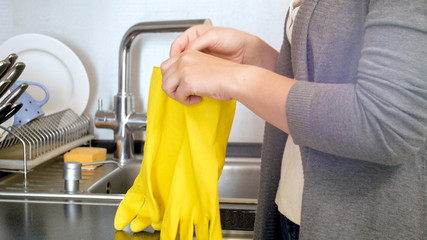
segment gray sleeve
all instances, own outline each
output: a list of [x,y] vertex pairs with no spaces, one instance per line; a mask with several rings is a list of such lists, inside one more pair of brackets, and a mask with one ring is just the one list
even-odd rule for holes
[[369,12],[366,18],[364,40],[358,68],[356,84],[334,84],[316,83],[299,81],[292,87],[287,100],[287,113],[290,132],[296,144],[309,147],[320,151],[344,157],[365,160],[387,165],[395,165],[400,163],[409,156],[419,151],[427,136],[427,63],[426,58],[427,42],[427,23],[426,0],[402,1],[372,0],[369,7]]

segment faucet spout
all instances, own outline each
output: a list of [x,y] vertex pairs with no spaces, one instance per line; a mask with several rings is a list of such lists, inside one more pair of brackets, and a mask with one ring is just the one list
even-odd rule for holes
[[136,24],[130,28],[122,39],[120,48],[119,57],[119,79],[118,94],[122,95],[126,95],[130,91],[131,55],[131,48],[136,37],[141,34],[152,33],[182,32],[194,25],[203,24],[207,25],[211,25],[211,21],[208,19],[198,19],[194,20],[167,21],[157,22],[144,22]]
[[134,97],[131,92],[131,81],[130,77],[131,69],[131,53],[134,40],[138,35],[148,33],[157,33],[182,32],[194,25],[201,24],[211,25],[210,19],[197,19],[195,20],[165,21],[157,22],[145,22],[139,23],[131,27],[125,34],[121,41],[119,55],[119,68],[118,91],[114,99],[114,111],[106,111],[102,110],[102,101],[95,115],[95,126],[99,128],[105,128],[114,130],[114,141],[116,145],[116,149],[114,154],[114,158],[119,161],[122,166],[134,159],[134,143],[133,132],[139,130],[145,130],[147,122],[146,114],[142,113],[136,113],[134,110]]

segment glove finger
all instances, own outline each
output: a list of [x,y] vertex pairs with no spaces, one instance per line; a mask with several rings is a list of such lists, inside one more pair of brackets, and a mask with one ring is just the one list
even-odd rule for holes
[[133,219],[130,225],[130,228],[132,232],[140,232],[144,230],[149,226],[151,225],[151,221],[150,217],[146,216],[142,214],[138,214],[135,219]]
[[193,239],[194,233],[193,217],[184,215],[182,218],[181,217],[179,229],[180,233],[180,239],[185,240],[189,240]]
[[[188,153],[185,148],[182,148],[178,154],[177,159],[177,165],[173,174],[172,178],[172,183],[170,188],[169,197],[166,204],[162,226],[161,231],[161,239],[171,239],[175,240],[177,236],[179,223],[181,214],[185,205],[185,200],[188,196],[188,186],[186,183],[185,167],[184,162]],[[186,142],[186,139],[182,140]]]
[[219,217],[215,217],[210,221],[209,226],[209,239],[222,239],[222,234],[221,225]]
[[140,194],[136,194],[129,192],[125,195],[125,197],[121,202],[116,212],[115,218],[114,221],[114,225],[116,230],[121,230],[125,228],[136,216],[137,214],[144,205],[145,201],[142,197],[143,196],[137,196]]
[[177,237],[179,222],[179,218],[182,206],[182,199],[178,198],[175,200],[177,201],[169,202],[170,205],[166,207],[162,225],[161,228],[160,239],[164,240],[165,239],[175,240]]
[[208,231],[209,226],[209,222],[207,218],[202,218],[201,221],[195,224],[195,230],[197,239],[208,239],[209,234]]
[[174,214],[166,213],[165,213],[163,221],[161,228],[160,235],[160,239],[164,240],[165,239],[175,240],[177,237],[178,228],[179,222],[179,214],[173,213]]

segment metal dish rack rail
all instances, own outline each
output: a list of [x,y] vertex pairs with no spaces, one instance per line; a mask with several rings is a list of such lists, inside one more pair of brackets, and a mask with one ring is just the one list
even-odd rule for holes
[[22,126],[18,125],[13,125],[6,128],[0,125],[0,128],[4,130],[0,139],[0,171],[24,173],[25,184],[27,172],[36,166],[73,148],[89,142],[94,137],[90,132],[90,118],[84,115],[79,116],[69,108],[62,111],[36,119]]

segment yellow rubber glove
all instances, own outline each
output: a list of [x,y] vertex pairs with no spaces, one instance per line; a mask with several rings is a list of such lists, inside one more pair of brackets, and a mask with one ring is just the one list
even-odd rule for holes
[[178,158],[170,190],[169,199],[164,216],[161,234],[161,239],[175,239],[178,229],[181,240],[193,239],[194,227],[197,239],[222,239],[222,235],[219,212],[218,191],[218,181],[224,164],[227,142],[233,119],[235,110],[235,101],[222,102],[204,97],[202,103],[190,106],[180,105],[185,117],[182,129],[186,132],[185,137],[181,140],[183,143],[182,148],[178,154]]
[[162,91],[153,91],[150,86],[149,101],[147,112],[147,120],[146,139],[144,147],[144,156],[139,174],[135,180],[133,185],[128,191],[120,204],[115,216],[114,225],[117,230],[122,230],[131,222],[130,228],[134,232],[138,232],[143,230],[150,225],[156,230],[160,230],[164,212],[165,204],[168,197],[171,180],[176,164],[176,157],[174,153],[180,150],[181,146],[174,139],[181,138],[183,134],[180,121],[175,120],[184,118],[183,112],[179,111],[175,111],[174,107],[169,107],[170,103]]
[[[206,98],[199,104],[188,106],[183,105],[167,97],[161,89],[161,73],[159,68],[155,68],[153,72],[148,105],[148,124],[143,161],[140,174],[120,205],[116,215],[115,226],[123,228],[136,216],[131,225],[131,231],[141,231],[147,227],[153,219],[158,219],[157,224],[152,223],[154,230],[161,226],[161,239],[176,239],[179,225],[180,239],[192,239],[194,225],[198,239],[222,239],[219,214],[218,191],[217,184],[224,163],[226,146],[235,111],[235,101],[224,102]],[[157,206],[155,210],[148,210],[153,205]],[[156,171],[150,173],[146,172],[151,169]],[[146,162],[148,161],[157,162],[152,164]],[[131,191],[134,187],[138,191]],[[133,195],[140,194],[139,198]],[[144,177],[145,174],[152,177]],[[154,191],[151,195],[148,191]],[[152,218],[150,214],[157,216]],[[157,131],[156,136],[152,135]],[[163,224],[161,218],[163,214]]]

